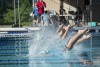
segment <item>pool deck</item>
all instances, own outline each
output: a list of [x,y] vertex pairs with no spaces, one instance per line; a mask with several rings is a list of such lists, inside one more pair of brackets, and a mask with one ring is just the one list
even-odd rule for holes
[[31,39],[32,37],[32,33],[31,32],[40,30],[40,28],[38,27],[24,27],[22,28],[0,28],[0,38],[11,38],[9,39],[13,38],[17,38],[20,39],[18,38],[25,39]]
[[[29,30],[33,31],[36,30],[40,30],[40,27],[23,27],[19,28],[15,27],[17,28],[6,27],[4,28],[0,28],[0,31],[22,31]],[[100,28],[100,26],[88,27],[90,26],[85,26],[83,27],[73,27],[74,30],[77,30],[86,28],[90,29],[99,30]]]
[[4,32],[9,31],[28,31],[28,30],[32,31],[36,30],[40,30],[40,28],[38,27],[24,27],[20,28],[0,28],[0,32],[2,32],[6,31]]
[[[0,32],[2,32],[6,31],[4,32],[9,31],[33,31],[40,30],[40,27],[22,27],[18,28],[20,27],[16,27],[12,28],[11,26],[0,26]],[[90,27],[85,25],[81,27],[73,27],[73,30],[77,30],[87,28],[91,30],[96,30],[94,31],[99,32],[100,30],[100,25],[96,26],[94,26]]]
[[94,26],[92,27],[86,26],[82,27],[73,27],[73,29],[77,30],[86,28],[90,29],[99,30],[100,28],[100,26]]

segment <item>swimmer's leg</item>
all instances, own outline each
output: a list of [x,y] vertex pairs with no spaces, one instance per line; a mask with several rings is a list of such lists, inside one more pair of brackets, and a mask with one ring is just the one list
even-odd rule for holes
[[58,29],[57,32],[58,34],[63,28],[64,24],[61,24]]
[[86,35],[84,35],[80,38],[79,38],[75,44],[77,45],[81,42],[92,37],[92,35],[90,34]]
[[67,35],[68,32],[71,27],[71,25],[67,25],[69,26],[64,26],[65,31],[66,30],[62,37],[63,40]]
[[73,47],[73,46],[77,41],[78,38],[86,32],[87,32],[88,29],[86,28],[87,29],[80,30],[79,29],[77,34],[76,34],[71,38],[70,39],[67,44],[66,47],[66,48],[70,48],[69,49]]
[[66,30],[64,29],[62,29],[58,34],[62,39],[62,37],[64,34]]
[[78,33],[77,34],[81,35],[87,32],[88,32],[90,31],[86,28],[82,30],[78,30]]

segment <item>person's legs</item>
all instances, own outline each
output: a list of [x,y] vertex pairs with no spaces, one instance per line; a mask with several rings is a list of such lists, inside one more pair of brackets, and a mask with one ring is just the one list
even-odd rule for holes
[[62,25],[59,25],[57,32],[58,33],[61,31],[64,25],[65,24],[60,24]]
[[48,24],[49,26],[48,21],[44,21],[44,26],[48,26]]
[[44,21],[42,20],[41,19],[40,26],[44,26]]
[[56,31],[59,31],[58,35],[63,39],[65,38],[68,32],[71,27],[70,25],[66,26],[65,27],[62,23],[62,25],[58,27],[60,28]]
[[67,35],[68,32],[71,27],[71,25],[67,25],[69,26],[64,26],[65,31],[62,37],[63,40]]
[[66,48],[71,49],[75,43],[78,38],[86,32],[87,32],[88,29],[86,28],[87,29],[79,30],[78,29],[78,33],[73,36],[69,41],[66,46]]
[[83,35],[85,33],[90,31],[86,28],[82,30],[78,30],[78,33],[77,34]]
[[34,16],[34,26],[38,26],[37,16]]
[[61,37],[61,39],[64,34],[66,30],[64,28],[57,34]]
[[42,22],[41,18],[41,14],[38,14],[37,18],[38,26],[41,26],[41,20]]
[[81,42],[92,37],[92,35],[90,34],[86,35],[84,35],[80,38],[78,40],[75,44],[77,44],[77,45]]

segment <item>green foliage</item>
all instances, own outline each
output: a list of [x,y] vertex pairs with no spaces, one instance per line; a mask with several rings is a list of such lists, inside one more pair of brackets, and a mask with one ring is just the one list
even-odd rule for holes
[[[7,0],[3,2],[6,2],[6,7],[5,8],[7,9],[0,9],[0,16],[2,16],[2,18],[0,18],[0,25],[1,23],[4,24],[14,24],[15,20],[14,22],[14,3],[13,5],[14,1],[14,0]],[[29,23],[33,22],[31,21],[32,19],[29,15],[32,11],[32,7],[29,2],[29,0],[19,0],[20,2],[19,3],[20,11],[19,9],[20,13],[20,21],[22,25],[27,25],[25,24],[30,25],[27,23]],[[16,23],[18,24],[19,23],[18,14],[18,0],[15,0],[16,2]],[[3,13],[1,13],[2,11]],[[4,11],[5,12],[3,12],[3,11]]]
[[9,9],[8,9],[6,13],[4,15],[4,23],[9,23],[13,24],[14,20],[14,14],[13,10]]
[[31,7],[28,0],[21,0],[20,5],[21,3],[20,10],[20,14],[21,22],[30,22],[31,20],[30,16],[29,15],[31,12]]
[[24,26],[31,26],[33,24],[30,22],[22,22],[21,25]]

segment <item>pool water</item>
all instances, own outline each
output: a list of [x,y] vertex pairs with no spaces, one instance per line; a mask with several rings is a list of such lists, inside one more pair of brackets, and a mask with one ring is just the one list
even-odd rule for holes
[[[71,51],[66,51],[65,48],[64,48],[68,41],[71,36],[73,36],[73,33],[71,32],[69,32],[67,36],[63,41],[60,37],[59,38],[55,32],[56,30],[52,27],[45,27],[47,28],[42,28],[40,31],[32,32],[34,35],[33,34],[33,39],[23,39],[17,38],[9,40],[2,40],[1,38],[0,43],[0,67],[100,67],[100,54],[99,49],[100,51],[100,44],[99,46],[100,41],[100,37],[99,35],[97,36],[93,36],[93,37],[89,39],[84,41],[78,45],[75,45]],[[87,55],[89,56],[85,56],[94,63],[92,64],[94,65],[89,65],[87,66],[82,64],[80,59],[80,55],[82,54]]]
[[18,67],[28,67],[28,59],[30,58],[27,57],[29,45],[28,47],[28,41],[24,40],[0,40],[0,67],[15,67],[13,66]]

